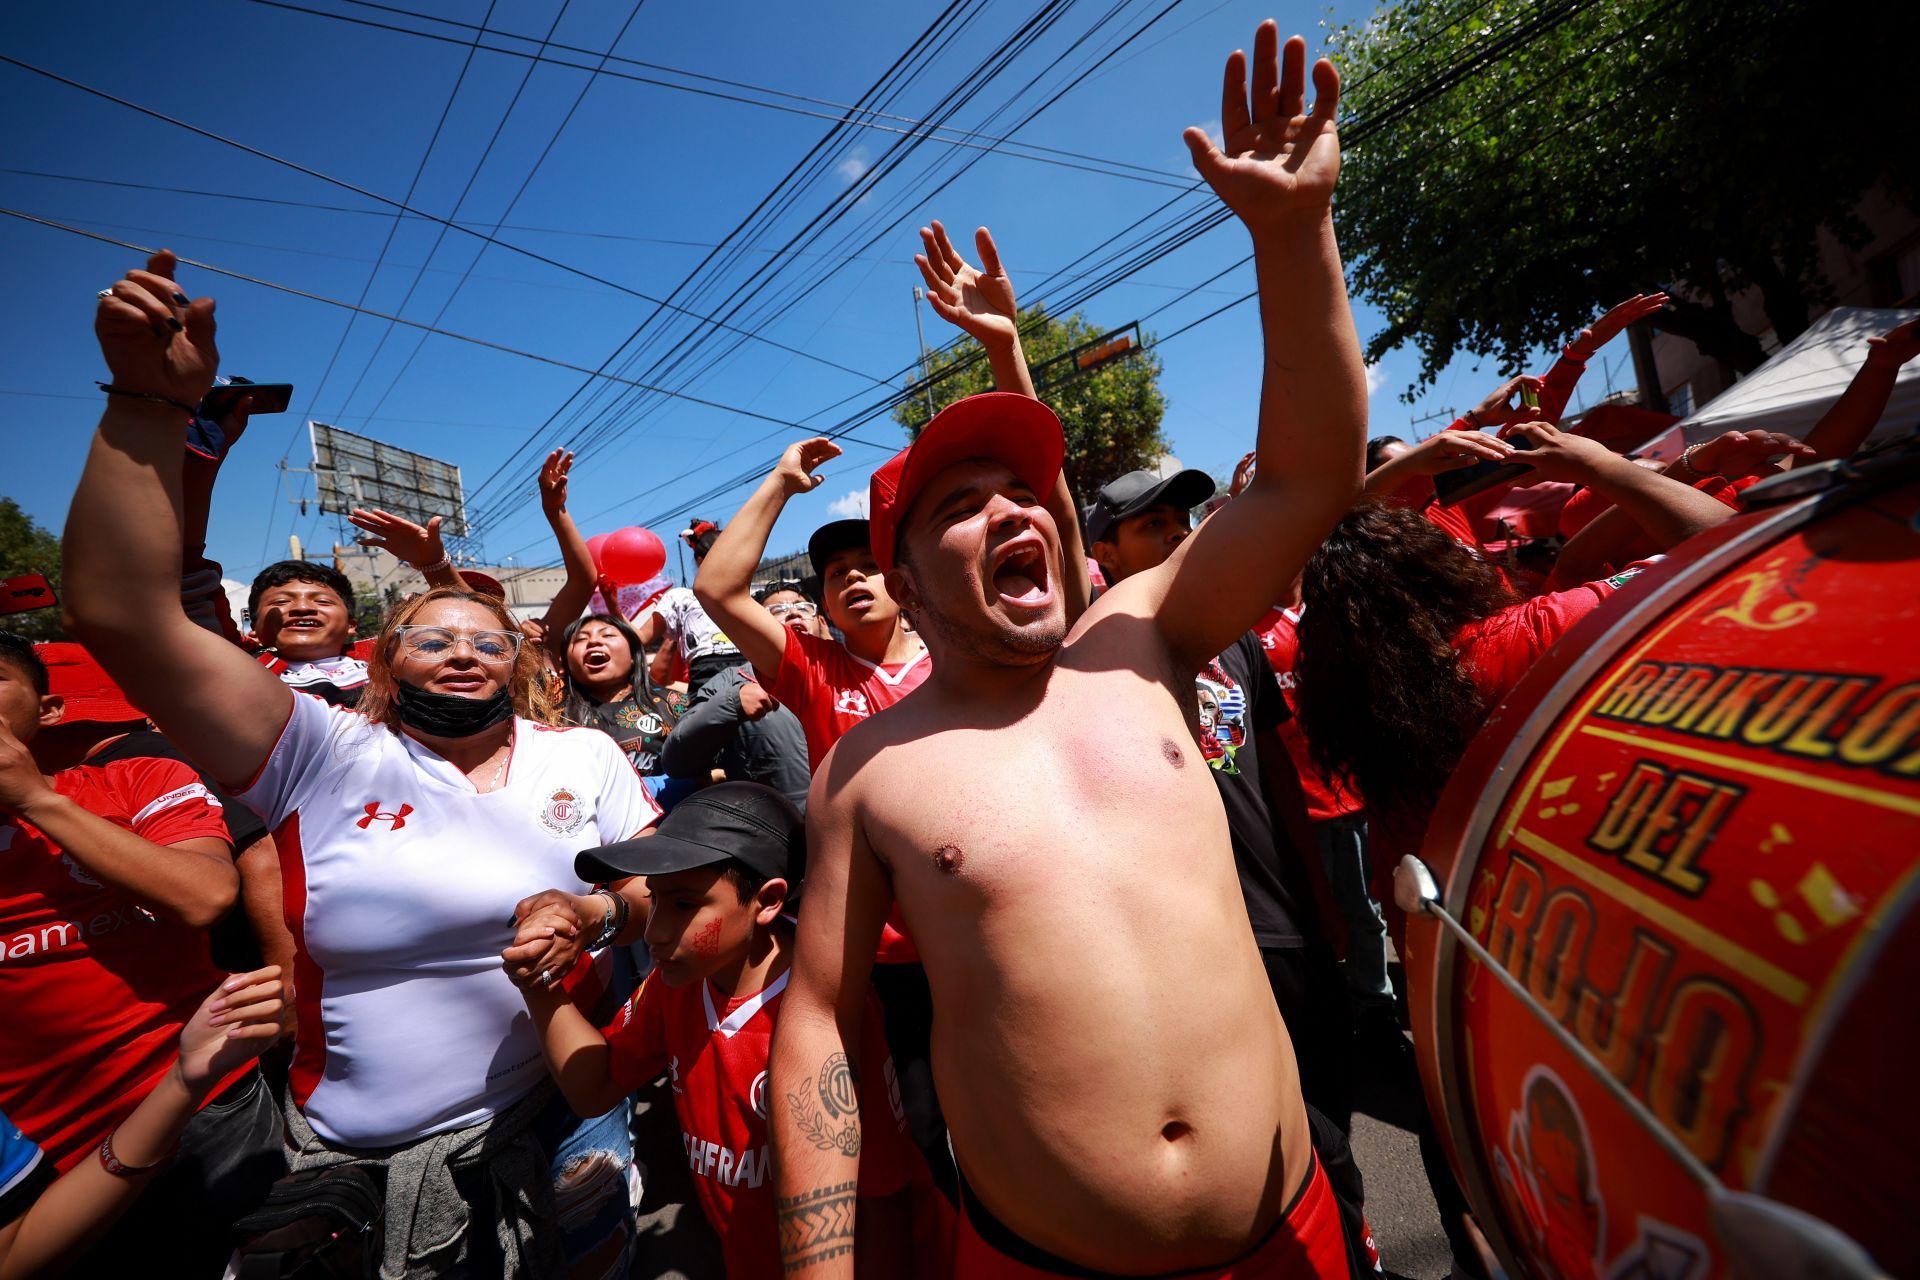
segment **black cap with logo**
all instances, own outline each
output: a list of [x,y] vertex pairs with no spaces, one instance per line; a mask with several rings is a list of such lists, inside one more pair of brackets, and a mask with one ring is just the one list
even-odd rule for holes
[[764,785],[748,782],[725,782],[699,790],[678,803],[649,834],[583,851],[576,856],[575,873],[590,883],[602,883],[627,877],[665,874],[734,860],[762,877],[787,879],[791,893],[796,892],[805,868],[805,822],[799,810],[784,795]]

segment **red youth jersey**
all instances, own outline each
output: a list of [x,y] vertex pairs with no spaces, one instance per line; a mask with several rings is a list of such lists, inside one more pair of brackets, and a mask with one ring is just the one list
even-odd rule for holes
[[[65,1171],[136,1107],[173,1062],[180,1028],[225,976],[211,962],[205,933],[154,916],[123,891],[102,882],[31,824],[0,812],[0,1026],[0,1108]],[[202,838],[230,841],[221,806],[189,766],[173,759],[135,758],[64,770],[52,779],[55,789],[88,811],[163,847]]]
[[[931,670],[931,657],[924,649],[912,658],[891,668],[866,662],[838,643],[788,628],[780,667],[773,681],[756,669],[758,681],[800,720],[808,745],[810,771],[817,771],[834,744],[857,723],[897,703],[924,682]],[[882,963],[918,963],[917,949],[907,935],[897,905],[885,925],[876,958]]]
[[1614,576],[1565,591],[1535,597],[1462,627],[1452,641],[1464,671],[1490,707],[1512,690],[1553,644],[1624,584],[1649,566],[1645,562],[1633,564]]
[[765,672],[755,671],[764,687],[799,718],[807,738],[810,769],[817,770],[836,742],[857,723],[897,703],[926,680],[932,665],[926,650],[891,668],[864,661],[837,642],[788,629],[780,666],[771,682]]
[[1255,629],[1267,658],[1276,675],[1291,716],[1277,729],[1299,776],[1310,820],[1323,821],[1356,812],[1364,807],[1363,799],[1342,779],[1329,780],[1311,760],[1310,749],[1299,719],[1297,666],[1299,647],[1297,626],[1302,611],[1275,606]]
[[[651,975],[604,1033],[610,1045],[610,1075],[623,1089],[638,1090],[666,1072],[694,1183],[705,1215],[721,1240],[729,1280],[781,1275],[768,1122],[768,1065],[777,1012],[789,976],[783,972],[761,991],[731,998],[717,995],[709,981],[676,988]],[[869,989],[859,1052],[861,1139],[858,1194],[863,1198],[888,1196],[930,1177],[908,1137],[898,1084],[885,1042],[880,1004]],[[826,1121],[821,1097],[808,1097],[813,1114]]]

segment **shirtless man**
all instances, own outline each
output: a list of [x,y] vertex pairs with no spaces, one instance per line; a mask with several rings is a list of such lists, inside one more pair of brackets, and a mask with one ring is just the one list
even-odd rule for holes
[[955,1272],[970,1276],[1040,1276],[1072,1266],[1134,1276],[1177,1270],[1238,1277],[1345,1274],[1337,1214],[1311,1148],[1292,1052],[1245,920],[1223,809],[1193,734],[1194,673],[1262,617],[1357,493],[1365,433],[1365,381],[1329,212],[1340,156],[1333,123],[1339,80],[1328,62],[1314,66],[1315,110],[1304,114],[1305,41],[1280,42],[1271,21],[1257,33],[1250,108],[1243,52],[1227,60],[1222,152],[1197,128],[1185,133],[1198,170],[1253,234],[1265,345],[1255,479],[1159,567],[1128,578],[1068,627],[1060,531],[1043,504],[1063,457],[1057,421],[1038,403],[1001,395],[958,402],[873,478],[871,507],[875,556],[933,652],[933,674],[910,698],[845,735],[816,775],[809,810],[809,891],[769,1083],[784,1262],[789,1274],[850,1276],[860,1134],[846,1069],[881,924],[896,897],[922,952],[935,1003],[934,1072],[967,1191]]

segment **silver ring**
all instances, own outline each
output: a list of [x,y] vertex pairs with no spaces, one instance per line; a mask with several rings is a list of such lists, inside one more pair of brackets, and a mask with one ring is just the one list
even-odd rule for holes
[[542,985],[551,985],[552,981],[552,975],[551,970],[542,970],[539,976],[539,980]]
[[115,296],[111,288],[107,288],[98,291],[96,296],[101,299],[108,299]]

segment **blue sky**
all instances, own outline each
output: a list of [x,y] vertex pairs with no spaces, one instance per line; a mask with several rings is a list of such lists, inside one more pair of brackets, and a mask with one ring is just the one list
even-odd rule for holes
[[[744,302],[732,323],[690,364],[661,363],[662,352],[705,322],[668,312],[627,374],[713,403],[663,399],[600,380],[555,417],[587,380],[581,373],[184,268],[188,292],[218,297],[224,370],[297,388],[288,414],[259,418],[226,467],[210,531],[210,553],[238,578],[285,554],[289,533],[320,552],[338,536],[337,520],[286,500],[313,494],[311,478],[277,469],[308,466],[308,416],[459,464],[488,560],[553,561],[532,485],[541,447],[508,461],[542,423],[553,444],[608,437],[575,472],[572,509],[589,532],[647,523],[670,544],[688,503],[777,455],[782,444],[884,397],[917,355],[911,296],[918,224],[937,216],[958,230],[990,224],[1025,300],[1040,280],[1158,206],[1192,176],[1179,133],[1188,123],[1217,127],[1219,64],[1269,13],[1316,45],[1326,23],[1365,17],[1372,7],[1185,0],[1013,136],[1094,159],[1094,171],[928,141],[884,175],[875,170],[902,135],[872,128],[839,137],[756,243],[778,247],[831,207],[845,213],[804,257],[737,251],[708,266],[719,287],[681,300],[701,316]],[[165,6],[13,0],[1,52],[418,209],[498,231],[496,237],[629,290],[664,299],[825,134],[839,104],[854,102],[938,16],[938,5],[826,0],[780,8],[662,0],[395,0],[394,7],[472,25],[440,24],[342,0],[298,0],[305,7],[440,35],[430,40],[244,0]],[[0,104],[9,123],[0,204],[257,277],[591,370],[657,308],[640,296],[394,212],[376,201],[2,63]],[[89,330],[94,292],[137,261],[127,250],[0,217],[17,302],[5,313],[0,490],[48,527],[60,528],[99,405],[91,380],[105,375]],[[1163,346],[1166,429],[1182,462],[1226,474],[1252,439],[1259,367],[1257,317],[1247,304],[1200,325]],[[951,117],[954,127],[994,137],[1165,7],[1163,0],[1124,0],[1116,9],[1074,4]],[[1167,334],[1250,289],[1250,266],[1185,293],[1246,253],[1245,233],[1233,222],[1155,262],[1085,305],[1093,324],[1118,326],[1164,306],[1147,327]],[[1041,0],[989,0],[885,109],[918,119],[1042,8]],[[789,505],[769,550],[792,551],[905,439],[886,418],[861,426],[819,491]],[[1374,371],[1373,433],[1410,434],[1414,418],[1474,403],[1495,375],[1460,361],[1413,407],[1400,402],[1418,358],[1401,350]],[[486,44],[531,53],[550,32],[549,58],[594,67],[604,51],[677,71],[609,63],[610,70],[797,107],[785,112],[487,50]],[[705,497],[693,513],[725,522],[752,482]],[[914,192],[965,161],[976,162],[930,202]],[[472,52],[473,24],[530,39],[489,36]],[[777,319],[757,310],[809,290]],[[952,334],[926,310],[929,344]],[[1380,318],[1358,309],[1363,339]]]

